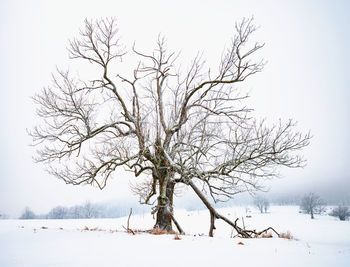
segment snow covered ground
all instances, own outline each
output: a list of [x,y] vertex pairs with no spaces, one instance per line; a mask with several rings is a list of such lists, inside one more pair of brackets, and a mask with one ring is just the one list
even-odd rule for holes
[[[111,219],[67,220],[0,220],[0,266],[6,267],[21,266],[29,267],[52,266],[74,267],[79,266],[197,266],[294,266],[321,266],[350,266],[350,221],[341,222],[334,218],[327,216],[316,216],[316,220],[311,220],[308,215],[298,213],[298,207],[292,206],[272,206],[268,214],[261,214],[251,207],[251,218],[246,218],[246,207],[235,207],[219,209],[221,213],[232,219],[239,217],[241,222],[243,217],[246,228],[251,228],[259,230],[271,225],[280,232],[289,232],[298,240],[290,240],[278,238],[248,239],[231,238],[232,229],[218,220],[214,238],[208,237],[209,215],[207,211],[197,211],[189,212],[182,210],[178,210],[174,214],[187,234],[180,236],[181,240],[175,240],[174,235],[126,234],[123,228],[127,223],[127,218]],[[154,222],[151,215],[133,215],[130,220],[130,228],[135,229],[150,229]],[[83,229],[95,229],[90,231]]]

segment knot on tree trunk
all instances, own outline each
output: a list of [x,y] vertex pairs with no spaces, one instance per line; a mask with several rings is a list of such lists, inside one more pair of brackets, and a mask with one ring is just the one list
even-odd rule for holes
[[170,204],[168,197],[159,196],[157,205],[152,208],[152,210],[151,214],[153,214],[157,213],[160,209],[164,209],[164,213],[171,213],[170,207],[169,203]]

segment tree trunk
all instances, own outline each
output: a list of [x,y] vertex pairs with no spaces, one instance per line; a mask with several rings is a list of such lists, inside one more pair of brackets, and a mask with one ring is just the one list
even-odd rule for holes
[[156,218],[156,223],[154,227],[155,228],[159,228],[164,230],[168,232],[172,232],[172,224],[173,202],[173,198],[175,183],[168,182],[166,186],[165,198],[161,193],[158,199],[158,208]]
[[210,225],[209,236],[212,237],[213,237],[213,233],[216,228],[215,225],[215,216],[214,212],[210,210]]

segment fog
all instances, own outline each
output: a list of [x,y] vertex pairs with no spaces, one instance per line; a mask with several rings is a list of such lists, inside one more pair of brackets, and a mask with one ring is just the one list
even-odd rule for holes
[[[167,37],[169,48],[182,51],[182,56],[188,59],[194,57],[198,51],[203,52],[209,64],[217,64],[224,46],[229,44],[232,36],[234,23],[244,17],[253,17],[256,24],[260,25],[257,35],[257,40],[267,43],[261,53],[268,63],[263,72],[245,85],[251,96],[249,103],[259,117],[265,117],[272,120],[294,118],[298,123],[299,129],[312,132],[311,145],[302,152],[309,163],[302,169],[281,169],[281,177],[265,183],[271,195],[300,195],[309,191],[313,191],[335,201],[349,196],[350,185],[348,152],[350,148],[350,74],[350,46],[349,15],[350,5],[348,1],[219,1],[64,1],[14,1],[6,0],[0,2],[0,147],[0,212],[17,218],[26,205],[37,213],[47,213],[53,206],[81,204],[88,200],[92,202],[112,201],[118,203],[128,200],[136,202],[138,197],[132,195],[128,185],[135,179],[131,174],[119,169],[103,191],[90,186],[71,186],[48,175],[43,165],[33,163],[35,148],[30,146],[31,142],[26,130],[32,128],[36,121],[35,108],[31,97],[51,82],[51,73],[57,67],[68,68],[69,64],[66,48],[70,39],[77,35],[85,18],[117,17],[122,41],[129,49],[135,40],[139,48],[148,50],[152,49],[160,32]],[[74,73],[79,69],[71,69]]]

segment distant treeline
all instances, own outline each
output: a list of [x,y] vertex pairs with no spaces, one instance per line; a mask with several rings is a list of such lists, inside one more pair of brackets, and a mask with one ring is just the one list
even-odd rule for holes
[[[130,211],[130,207],[116,205],[98,204],[94,204],[90,202],[86,202],[85,204],[81,205],[77,205],[69,207],[61,206],[57,206],[53,208],[46,214],[37,215],[28,207],[26,207],[19,219],[78,219],[101,218],[116,218],[123,217],[128,215]],[[133,214],[138,214],[146,212],[149,212],[150,206],[139,206],[133,206]]]
[[[28,207],[23,211],[19,219],[72,219],[105,218],[117,218],[126,216],[129,214],[130,208],[133,208],[133,214],[150,213],[151,206],[138,204],[137,202],[131,202],[127,200],[126,201],[118,202],[118,204],[110,203],[104,203],[94,204],[88,201],[81,205],[77,205],[69,207],[63,206],[57,206],[53,208],[46,214],[36,214]],[[226,202],[212,203],[216,208],[233,206],[237,205],[242,206],[257,206],[257,198],[263,198],[265,203],[273,205],[300,205],[305,194],[277,194],[265,193],[260,195],[241,194]],[[189,211],[205,209],[205,206],[196,198],[176,198],[174,207],[177,209],[185,209]],[[339,205],[346,206],[350,206],[350,196],[344,197],[334,196],[333,198],[329,196],[324,197],[320,195],[325,205],[331,205],[335,206]],[[0,219],[6,219],[9,217],[3,214]]]

